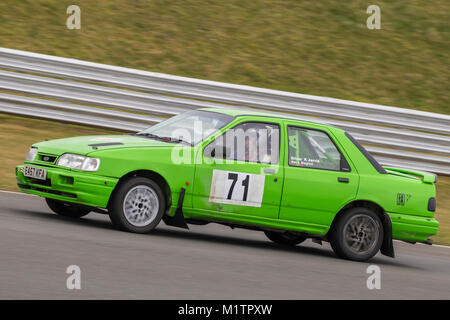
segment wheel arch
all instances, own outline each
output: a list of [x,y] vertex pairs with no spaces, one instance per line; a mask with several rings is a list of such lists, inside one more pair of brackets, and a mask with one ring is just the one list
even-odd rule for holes
[[385,212],[384,208],[375,202],[370,200],[353,200],[344,206],[335,216],[332,224],[347,210],[351,208],[358,207],[362,207],[367,208],[371,210],[375,213],[382,219]]
[[112,193],[108,202],[108,206],[115,193],[118,189],[122,183],[132,178],[139,177],[147,178],[153,180],[161,189],[166,197],[166,208],[170,207],[172,201],[171,190],[169,185],[166,179],[160,174],[154,171],[150,170],[140,169],[142,170],[135,170],[128,173],[121,177],[115,187]]
[[382,206],[373,201],[359,199],[361,200],[354,200],[347,204],[336,214],[334,218],[327,234],[327,238],[333,228],[336,222],[344,212],[351,208],[360,207],[368,208],[375,213],[379,217],[383,227],[384,235],[383,242],[380,250],[382,254],[392,257],[395,257],[393,246],[392,237],[392,225],[390,217],[386,213]]

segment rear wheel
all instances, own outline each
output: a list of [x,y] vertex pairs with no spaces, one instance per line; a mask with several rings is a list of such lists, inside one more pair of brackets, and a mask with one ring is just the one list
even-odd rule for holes
[[366,208],[354,208],[345,212],[339,217],[330,233],[330,243],[335,253],[342,258],[358,261],[365,261],[370,259],[379,251],[382,244],[384,234],[381,221],[377,214]]
[[128,180],[120,185],[114,194],[109,205],[109,215],[112,222],[116,227],[122,230],[137,233],[147,233],[155,229],[161,220],[165,210],[165,197],[160,187],[153,181],[147,178],[140,177],[136,177]]
[[46,202],[50,209],[57,214],[63,216],[74,218],[79,218],[84,216],[90,213],[90,209],[73,204],[68,203],[48,198],[45,198]]
[[265,235],[272,241],[278,244],[292,246],[294,246],[301,243],[306,240],[306,237],[301,236],[290,233],[284,232],[285,233],[279,232],[264,231]]

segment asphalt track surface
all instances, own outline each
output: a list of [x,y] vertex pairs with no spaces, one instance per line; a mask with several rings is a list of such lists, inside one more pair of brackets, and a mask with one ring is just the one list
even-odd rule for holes
[[[400,242],[394,242],[397,257],[393,259],[379,254],[366,264],[342,260],[335,257],[328,244],[319,245],[309,241],[292,248],[284,248],[272,243],[261,232],[233,229],[215,224],[204,226],[191,226],[190,230],[167,227],[162,222],[154,233],[145,235],[132,234],[115,230],[110,223],[108,216],[92,213],[79,220],[73,220],[55,215],[49,211],[42,198],[18,194],[0,192],[0,299],[421,299],[450,298],[450,248],[446,247],[407,244]],[[78,265],[81,270],[81,290],[68,290],[66,286],[67,275],[66,270],[69,265]],[[369,290],[366,285],[368,276],[367,267],[373,264],[379,266],[381,271],[381,289]]]

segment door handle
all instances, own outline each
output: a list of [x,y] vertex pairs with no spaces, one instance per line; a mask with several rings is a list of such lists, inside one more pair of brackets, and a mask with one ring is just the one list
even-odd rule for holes
[[268,168],[264,168],[264,173],[269,174],[275,174],[275,170],[273,169]]
[[347,183],[349,183],[349,179],[348,178],[338,177],[338,182]]

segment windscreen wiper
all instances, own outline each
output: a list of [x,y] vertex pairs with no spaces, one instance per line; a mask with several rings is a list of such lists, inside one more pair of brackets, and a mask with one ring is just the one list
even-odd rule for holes
[[138,136],[143,136],[152,139],[160,140],[165,142],[182,143],[192,146],[192,144],[191,143],[179,138],[175,138],[169,137],[160,136],[150,133],[140,132],[142,133],[138,133],[132,134]]
[[182,143],[187,144],[191,146],[192,146],[192,143],[189,142],[179,138],[167,137],[163,137],[163,139],[168,139],[169,141],[167,142]]
[[142,136],[148,138],[160,140],[164,139],[163,138],[157,135],[150,133],[140,132],[138,133],[133,133],[132,135],[138,136]]

